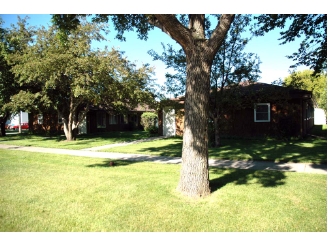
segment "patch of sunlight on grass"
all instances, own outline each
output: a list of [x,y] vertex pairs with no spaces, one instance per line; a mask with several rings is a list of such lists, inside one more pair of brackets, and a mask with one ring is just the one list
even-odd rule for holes
[[312,148],[316,146],[312,143],[306,142],[301,142],[299,143],[295,143],[295,145],[300,147],[307,148]]

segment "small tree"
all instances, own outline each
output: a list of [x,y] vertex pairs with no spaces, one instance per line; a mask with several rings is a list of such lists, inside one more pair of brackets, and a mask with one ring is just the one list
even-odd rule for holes
[[[76,139],[77,130],[80,123],[79,113],[83,111],[85,115],[89,104],[96,105],[105,105],[119,111],[144,103],[148,104],[155,98],[148,87],[152,69],[146,66],[136,69],[134,65],[122,56],[121,52],[113,49],[91,50],[91,43],[95,40],[106,40],[99,32],[107,25],[97,24],[91,24],[82,19],[80,25],[63,40],[54,25],[47,29],[43,27],[37,30],[33,36],[33,41],[23,48],[23,52],[16,52],[9,57],[13,65],[13,71],[20,85],[28,87],[29,91],[23,89],[22,93],[31,96],[35,95],[39,96],[38,100],[31,101],[29,105],[34,105],[39,108],[47,104],[49,108],[57,110],[63,121],[65,136],[68,141]],[[14,29],[10,31],[11,36],[18,39],[22,30]],[[12,96],[12,101],[21,106],[24,102],[13,100],[16,96]],[[24,22],[19,25],[24,26]]]
[[141,119],[141,125],[145,128],[143,129],[151,134],[155,134],[158,133],[158,125],[157,127],[158,119],[158,115],[154,113],[150,112],[146,112],[142,114]]

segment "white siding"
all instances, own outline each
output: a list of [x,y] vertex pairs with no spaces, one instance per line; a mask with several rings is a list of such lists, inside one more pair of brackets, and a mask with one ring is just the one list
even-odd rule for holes
[[163,135],[166,136],[175,136],[176,132],[175,112],[175,111],[176,110],[168,108],[164,108],[163,111]]
[[12,115],[11,122],[11,123],[16,125],[17,124],[18,126],[19,122],[19,118],[21,115],[21,123],[28,123],[28,113],[26,112],[19,112],[21,113],[13,116]]
[[322,125],[326,124],[326,116],[324,110],[319,108],[314,108],[314,125]]

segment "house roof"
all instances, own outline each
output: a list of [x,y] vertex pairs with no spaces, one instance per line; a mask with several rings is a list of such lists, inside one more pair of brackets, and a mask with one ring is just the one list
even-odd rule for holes
[[[312,96],[312,92],[310,91],[292,88],[290,87],[284,87],[279,85],[275,85],[261,82],[256,82],[244,81],[237,84],[235,84],[230,86],[226,86],[225,89],[237,88],[241,90],[240,91],[245,93],[250,92],[260,92],[271,89],[282,90],[287,91],[285,90],[289,90],[290,96],[294,97],[311,98]],[[172,98],[168,99],[182,104],[185,99],[185,96],[179,96],[181,97]]]
[[[150,108],[150,106],[148,105],[144,105],[138,104],[137,107],[133,108],[128,111],[133,112],[154,112],[155,110]],[[115,111],[115,110],[112,106],[102,105],[89,105],[89,110],[102,110],[111,111]]]
[[151,108],[150,107],[150,106],[145,104],[145,105],[138,104],[138,106],[133,109],[129,110],[131,111],[140,112],[146,112],[144,111],[150,112],[154,112],[155,110]]
[[[273,90],[279,92],[279,90],[286,92],[289,92],[289,96],[292,98],[299,98],[308,99],[312,98],[312,92],[305,90],[297,89],[289,87],[285,87],[261,82],[255,82],[245,81],[243,82],[238,83],[240,84],[235,84],[230,86],[226,86],[225,89],[227,89],[238,88],[241,95],[246,95],[252,93],[259,93],[264,91]],[[179,104],[183,104],[185,99],[185,96],[179,96],[181,97],[167,99],[169,100]]]
[[[304,99],[308,98],[308,99],[312,98],[312,92],[305,90],[297,89],[290,87],[285,87],[277,85],[260,82],[253,82],[245,81],[247,82],[243,82],[239,83],[239,87],[244,93],[253,92],[262,92],[268,90],[281,91],[288,92],[290,97],[293,98],[304,98]],[[245,90],[242,89],[245,88]]]

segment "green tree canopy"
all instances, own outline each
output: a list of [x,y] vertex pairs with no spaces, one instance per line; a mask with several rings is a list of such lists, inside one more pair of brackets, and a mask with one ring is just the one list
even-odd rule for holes
[[[92,40],[106,40],[101,34],[107,24],[88,23],[85,19],[81,19],[76,29],[72,30],[63,40],[60,32],[53,26],[48,28],[42,27],[36,30],[33,36],[33,41],[23,48],[22,52],[16,52],[9,57],[13,65],[12,70],[16,76],[19,84],[27,87],[17,95],[12,96],[11,106],[23,104],[22,100],[15,100],[23,97],[31,99],[25,101],[24,107],[40,111],[44,108],[55,108],[61,116],[64,124],[64,130],[67,140],[74,140],[76,136],[76,131],[80,121],[79,115],[80,111],[88,112],[88,105],[104,105],[115,110],[123,111],[134,107],[138,104],[153,102],[154,96],[149,89],[151,68],[144,66],[138,69],[122,55],[122,53],[114,49],[92,50],[91,45]],[[18,38],[21,34],[19,30],[11,30],[11,35]]]
[[[327,64],[327,14],[268,14],[255,17],[257,26],[254,31],[255,35],[261,36],[270,31],[276,28],[285,29],[280,32],[281,37],[278,39],[282,41],[281,45],[293,41],[297,38],[303,38],[298,51],[288,56],[286,56],[296,62],[291,68],[294,68],[301,65],[307,66],[314,70],[315,73],[319,73],[326,70]],[[287,27],[287,29],[283,28]]]
[[[211,87],[215,90],[219,88],[221,89],[228,85],[244,81],[258,81],[261,72],[259,66],[261,62],[258,56],[254,53],[247,53],[243,51],[248,42],[250,41],[251,37],[246,37],[245,33],[252,19],[251,15],[236,15],[235,19],[231,26],[229,31],[217,53],[213,61],[211,72]],[[172,45],[168,44],[165,46],[162,42],[163,51],[160,55],[157,51],[151,50],[148,53],[152,56],[154,60],[160,60],[167,66],[165,67],[174,69],[174,73],[166,73],[166,78],[165,87],[168,93],[172,93],[175,97],[180,96],[185,94],[186,76],[186,57],[183,49],[175,50]],[[208,29],[206,33],[208,39],[213,31],[210,27],[210,17],[207,17]]]
[[314,75],[314,71],[312,70],[306,70],[302,71],[299,71],[291,73],[288,77],[285,78],[282,84],[284,86],[288,86],[299,89],[311,91],[313,95],[313,100],[316,107],[324,109],[327,113],[327,74],[322,73]]
[[[0,17],[0,119],[1,135],[4,136],[6,135],[5,128],[5,124],[8,119],[10,119],[10,116],[22,110],[18,107],[12,108],[13,107],[8,107],[8,103],[11,102],[11,96],[19,92],[20,87],[15,81],[14,75],[11,70],[13,65],[9,63],[8,58],[13,52],[21,52],[21,46],[25,46],[27,42],[29,42],[30,38],[29,34],[24,29],[24,20],[20,20],[22,24],[17,27],[17,31],[19,28],[21,31],[21,36],[17,37],[20,41],[10,36],[8,30],[2,27],[3,22]],[[22,45],[18,45],[19,42]]]

